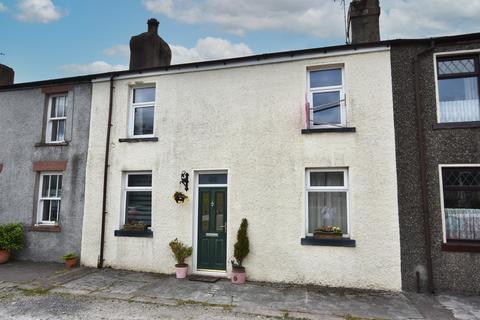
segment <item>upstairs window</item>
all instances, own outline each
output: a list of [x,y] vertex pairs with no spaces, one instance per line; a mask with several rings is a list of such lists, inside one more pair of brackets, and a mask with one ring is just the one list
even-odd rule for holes
[[479,70],[479,55],[473,55],[471,56],[438,58],[437,63],[439,107],[439,123],[480,121],[479,84],[480,71]]
[[65,141],[65,135],[67,100],[67,94],[63,94],[59,95],[53,95],[49,97],[47,124],[46,137],[45,141],[48,143],[57,143]]
[[344,91],[343,68],[339,67],[326,69],[312,70],[308,71],[308,102],[307,117],[310,128],[333,127],[341,127],[346,126],[345,95]]
[[130,117],[129,126],[129,137],[145,137],[152,136],[154,131],[155,87],[143,87],[141,88],[133,88],[131,96]]
[[446,240],[480,240],[480,166],[476,167],[451,167],[443,166],[441,172],[441,176],[443,192],[443,204],[446,226]]
[[37,213],[37,224],[57,224],[59,220],[61,199],[62,183],[62,173],[49,172],[47,173],[40,173],[39,193]]

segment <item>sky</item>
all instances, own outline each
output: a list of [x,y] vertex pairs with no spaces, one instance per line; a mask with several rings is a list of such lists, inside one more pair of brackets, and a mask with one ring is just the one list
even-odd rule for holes
[[[172,64],[225,58],[280,51],[319,47],[345,43],[342,1],[326,0],[71,0],[0,0],[0,62],[14,68],[16,83],[127,69],[129,60],[128,44],[131,36],[147,31],[146,21],[153,17],[160,21],[159,34],[172,47]],[[381,9],[380,28],[382,40],[397,38],[412,38],[480,32],[480,0],[380,0]],[[347,9],[350,0],[346,0]]]

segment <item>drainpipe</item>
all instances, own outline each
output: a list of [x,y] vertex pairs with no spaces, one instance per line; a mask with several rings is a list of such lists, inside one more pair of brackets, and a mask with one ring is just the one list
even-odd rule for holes
[[431,236],[430,219],[430,213],[428,203],[427,176],[426,146],[425,143],[425,134],[423,124],[423,109],[421,105],[420,80],[420,58],[429,53],[435,48],[435,42],[432,40],[429,48],[426,49],[418,53],[414,58],[415,92],[416,123],[417,135],[417,144],[419,147],[419,162],[420,168],[421,190],[422,205],[426,255],[427,261],[427,269],[428,291],[433,294],[435,290],[434,286],[432,260]]
[[97,268],[102,268],[104,260],[104,251],[105,229],[106,216],[107,212],[106,210],[107,196],[108,174],[109,163],[110,143],[110,139],[112,123],[113,96],[114,87],[113,82],[115,75],[111,75],[110,78],[109,109],[108,110],[108,119],[106,140],[105,151],[104,171],[103,186],[102,214],[101,230],[100,251],[97,266]]

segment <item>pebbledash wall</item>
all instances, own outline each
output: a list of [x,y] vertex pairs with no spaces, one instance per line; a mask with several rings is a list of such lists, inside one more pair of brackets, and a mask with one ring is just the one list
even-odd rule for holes
[[[109,159],[105,245],[105,266],[172,274],[175,265],[168,244],[174,237],[194,246],[195,193],[194,174],[201,170],[228,170],[228,196],[227,259],[232,258],[235,239],[241,219],[245,217],[249,219],[250,254],[244,262],[249,280],[307,283],[335,286],[393,290],[401,290],[400,251],[390,57],[388,46],[371,49],[348,50],[289,61],[206,70],[184,71],[178,69],[149,76],[134,72],[114,80],[111,150]],[[306,168],[348,168],[350,236],[356,241],[356,247],[310,246],[300,244],[306,233],[305,182]],[[92,92],[92,112],[87,166],[82,246],[82,264],[96,267],[99,258],[101,227],[102,189],[110,87],[109,80],[94,80]],[[307,87],[307,68],[344,65],[347,114],[347,127],[356,127],[356,132],[330,132],[302,134],[305,123],[304,106]],[[152,210],[152,238],[117,237],[113,233],[120,228],[122,209],[122,171],[151,170],[153,175]],[[155,130],[156,142],[123,143],[118,140],[127,136],[128,111],[130,88],[143,83],[156,85]],[[191,181],[188,201],[177,205],[171,197],[179,188],[180,173],[184,170],[190,173]],[[190,272],[196,271],[190,257]]]
[[[52,85],[47,82],[38,82],[30,86],[28,83],[0,88],[0,128],[3,128],[0,145],[0,223],[22,223],[25,227],[25,248],[17,253],[17,258],[39,261],[61,261],[61,257],[68,252],[80,254],[84,188],[88,141],[90,115],[91,87],[90,79],[84,83],[60,83],[56,81],[57,85]],[[62,168],[63,180],[59,219],[57,224],[39,226],[36,222],[38,197],[39,170],[50,170],[54,167]],[[66,143],[51,145],[45,143],[46,114],[49,96],[58,93],[67,93],[66,125],[65,136]]]
[[439,127],[437,118],[438,112],[436,77],[435,70],[436,57],[476,55],[480,55],[480,34],[472,34],[434,39],[435,48],[428,50],[432,43],[431,39],[419,42],[404,42],[393,45],[391,51],[395,124],[397,152],[397,166],[399,197],[399,211],[402,251],[402,281],[404,290],[417,290],[417,271],[420,277],[420,290],[427,291],[427,258],[424,221],[424,214],[422,208],[419,151],[420,147],[416,141],[417,133],[416,127],[414,58],[418,54],[425,51],[420,57],[419,64],[421,125],[424,131],[427,186],[427,198],[429,214],[428,223],[430,231],[430,239],[434,289],[441,291],[449,290],[478,293],[480,289],[480,255],[477,241],[474,246],[459,248],[454,252],[444,247],[444,228],[439,170],[439,165],[480,166],[480,131],[479,124],[467,126],[458,125]]

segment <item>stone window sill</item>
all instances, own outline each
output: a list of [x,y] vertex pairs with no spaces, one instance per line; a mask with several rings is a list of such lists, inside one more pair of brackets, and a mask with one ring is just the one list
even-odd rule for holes
[[142,138],[121,138],[120,137],[119,142],[133,143],[144,142],[156,142],[158,141],[158,137],[144,137]]
[[151,238],[153,237],[153,233],[151,230],[141,231],[133,231],[119,230],[115,230],[114,232],[114,236],[119,237],[136,237]]
[[40,143],[35,143],[34,147],[49,147],[64,146],[68,146],[69,144],[69,142],[64,142],[52,143],[38,142]]
[[354,127],[341,127],[335,128],[331,127],[333,128],[316,128],[302,129],[301,132],[303,134],[322,133],[333,132],[356,132],[356,128]]
[[446,243],[442,243],[442,251],[453,252],[480,252],[480,241],[457,240],[451,240]]
[[347,238],[333,239],[316,239],[313,237],[306,237],[301,239],[301,245],[323,246],[333,246],[352,247],[356,247],[356,241],[352,239]]
[[60,226],[56,225],[32,225],[27,228],[29,232],[46,232],[57,233],[61,232],[61,230]]
[[476,128],[480,128],[480,121],[472,121],[470,122],[457,122],[439,123],[433,124],[432,127],[434,130],[451,129],[461,129]]

